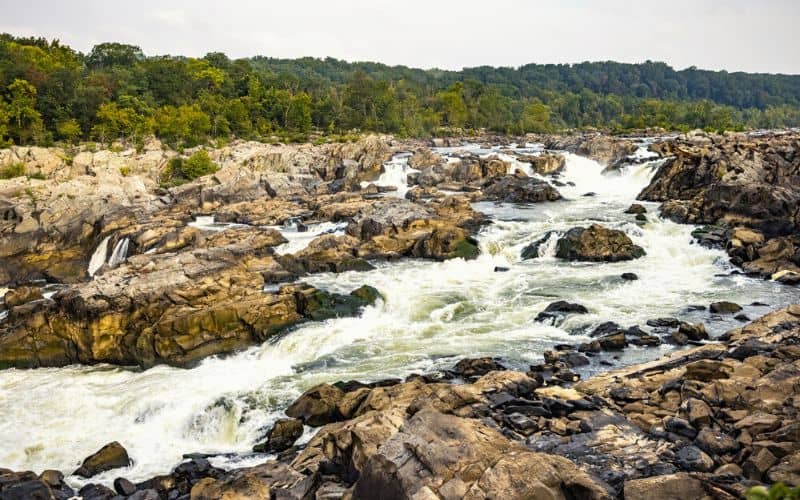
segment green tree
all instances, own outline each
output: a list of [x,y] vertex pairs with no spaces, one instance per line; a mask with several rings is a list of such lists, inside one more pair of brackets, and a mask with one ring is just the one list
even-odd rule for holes
[[526,133],[530,132],[537,133],[545,133],[552,132],[554,128],[550,120],[550,109],[538,100],[527,105],[524,109],[520,118],[520,127],[521,132]]
[[307,132],[311,130],[312,124],[312,117],[311,98],[306,92],[300,92],[299,94],[292,96],[286,115],[286,127],[291,130],[301,132]]
[[436,94],[436,108],[441,113],[442,119],[442,124],[460,128],[465,126],[468,116],[468,112],[466,104],[463,97],[463,84],[459,82],[454,84],[447,89]]
[[76,143],[82,133],[80,125],[76,119],[71,118],[62,121],[58,123],[56,128],[59,138],[69,143]]
[[5,146],[7,143],[6,139],[9,132],[8,128],[9,120],[9,116],[6,103],[0,98],[0,147]]
[[97,123],[92,130],[93,135],[101,142],[112,141],[118,139],[122,139],[134,141],[140,140],[146,135],[152,131],[152,123],[150,119],[142,114],[132,107],[128,106],[124,107],[116,102],[101,104],[96,117]]
[[198,105],[184,105],[179,107],[167,106],[158,109],[155,115],[155,131],[158,136],[175,145],[181,145],[190,147],[202,143],[206,140],[211,129],[211,122],[208,116],[202,111]]
[[23,144],[39,137],[42,132],[42,121],[40,113],[35,109],[37,91],[35,87],[25,80],[19,79],[15,79],[8,87],[8,91],[10,95],[10,102],[8,106],[9,123],[10,136],[19,144]]

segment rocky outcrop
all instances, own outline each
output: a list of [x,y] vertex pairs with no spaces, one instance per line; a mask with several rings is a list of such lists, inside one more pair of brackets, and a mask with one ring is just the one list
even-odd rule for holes
[[800,175],[800,158],[796,153],[800,144],[800,136],[796,133],[778,133],[755,135],[742,134],[710,135],[702,133],[693,133],[652,146],[668,159],[640,195],[640,199],[663,202],[661,209],[663,215],[679,222],[698,224],[715,224],[723,227],[720,245],[727,248],[734,262],[749,271],[769,277],[777,273],[797,273],[800,260],[795,247],[800,221],[798,206],[800,195],[797,180]]
[[569,260],[616,262],[635,259],[645,255],[644,249],[634,244],[624,232],[617,230],[613,230],[596,224],[586,228],[578,227],[570,230],[557,240],[556,257]]
[[566,151],[590,158],[604,165],[615,165],[636,151],[637,147],[633,142],[628,139],[601,134],[587,134],[585,135],[561,136],[549,136],[544,139],[545,146],[549,149]]
[[566,160],[562,154],[544,153],[537,156],[528,156],[524,157],[518,156],[518,161],[529,162],[533,171],[537,174],[544,176],[551,175],[561,172],[565,168]]
[[159,362],[182,366],[190,365],[208,355],[228,353],[262,341],[278,332],[299,322],[357,313],[358,308],[368,303],[364,294],[345,296],[331,294],[300,284],[284,286],[273,292],[261,292],[266,282],[281,282],[291,275],[271,255],[271,246],[275,244],[274,230],[254,230],[234,235],[222,233],[209,241],[206,247],[185,252],[133,256],[123,265],[99,276],[91,282],[73,286],[56,294],[52,299],[36,301],[12,308],[7,321],[0,325],[0,366],[30,367],[103,362],[115,364],[150,366]]
[[483,188],[484,199],[494,201],[500,201],[510,203],[536,203],[548,201],[556,201],[562,198],[559,192],[551,185],[547,182],[536,178],[517,175],[510,175],[494,179]]
[[[289,198],[306,196],[310,193],[360,189],[360,182],[375,180],[382,172],[382,163],[392,155],[391,137],[368,136],[354,143],[288,146],[239,141],[220,149],[210,150],[210,155],[220,168],[217,172],[182,185],[163,189],[158,187],[168,163],[178,153],[162,149],[160,144],[151,140],[140,154],[132,149],[117,152],[106,150],[94,152],[83,149],[68,151],[57,148],[13,148],[0,151],[0,166],[21,161],[29,174],[37,174],[34,178],[22,177],[0,181],[0,284],[22,284],[39,279],[72,284],[88,278],[86,270],[92,253],[102,239],[118,229],[137,225],[148,219],[157,222],[185,220],[189,213],[216,211],[222,207],[239,204],[224,210],[222,220],[274,223],[286,218],[306,213],[309,208],[293,206]],[[274,198],[282,199],[266,206],[264,201]],[[263,204],[248,205],[257,200]]]

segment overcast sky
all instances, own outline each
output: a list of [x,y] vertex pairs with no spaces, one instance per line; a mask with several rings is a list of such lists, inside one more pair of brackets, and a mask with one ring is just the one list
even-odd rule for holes
[[117,41],[139,45],[147,55],[166,54],[201,56],[210,51],[221,51],[233,58],[260,55],[277,57],[330,56],[351,61],[376,61],[417,67],[455,69],[477,65],[518,66],[527,63],[566,63],[603,60],[641,62],[648,59],[664,61],[680,69],[690,66],[738,71],[800,74],[800,0],[563,0],[559,1],[491,0],[438,1],[434,0],[196,0],[183,2],[164,0],[74,0],[0,0],[0,32],[56,38],[85,53],[98,42]]

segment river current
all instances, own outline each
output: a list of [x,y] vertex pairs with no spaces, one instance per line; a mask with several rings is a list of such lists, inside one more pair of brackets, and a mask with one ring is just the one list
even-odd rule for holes
[[[657,217],[657,205],[646,203],[648,222],[638,223],[624,211],[648,182],[659,160],[625,168],[620,174],[603,175],[601,164],[567,153],[566,169],[559,180],[568,184],[558,188],[566,200],[523,207],[485,202],[474,205],[494,221],[478,234],[482,254],[475,260],[436,262],[414,260],[377,264],[375,271],[314,275],[304,280],[318,287],[345,292],[367,283],[377,288],[385,299],[356,317],[306,324],[267,342],[231,356],[210,358],[191,370],[160,366],[145,371],[109,366],[92,366],[0,371],[0,466],[18,470],[60,469],[69,475],[85,457],[114,439],[124,444],[135,463],[127,469],[109,471],[91,480],[108,483],[120,475],[136,481],[167,472],[187,453],[219,453],[212,463],[222,466],[251,465],[269,457],[246,454],[294,398],[316,383],[355,379],[369,381],[449,368],[462,357],[499,356],[509,366],[523,368],[542,359],[542,352],[556,344],[582,342],[591,328],[604,321],[615,321],[623,326],[644,325],[648,319],[670,316],[705,324],[712,337],[741,324],[730,316],[720,317],[688,307],[726,299],[745,305],[744,313],[752,318],[800,299],[800,289],[733,274],[725,253],[692,243],[692,226],[675,224]],[[520,261],[520,250],[549,231],[596,223],[623,230],[648,253],[642,259],[614,264],[562,262],[554,257],[554,245],[545,246],[540,259]],[[561,299],[586,305],[590,314],[571,316],[556,326],[533,321],[536,315],[551,302]],[[327,224],[299,234],[293,227],[281,228],[290,241],[277,251],[292,252],[302,248],[320,231],[342,231],[341,226]],[[408,157],[395,157],[377,184],[398,186],[404,194]],[[650,360],[672,349],[668,345],[656,348],[628,348],[615,364]],[[237,230],[202,219],[195,225],[215,230]],[[624,271],[638,274],[638,281],[625,281],[619,277]],[[503,154],[502,150],[484,150],[470,147],[474,154]],[[86,482],[70,476],[73,486]],[[442,149],[442,154],[456,154],[456,149]],[[508,268],[508,272],[495,272],[496,267]],[[769,306],[748,306],[756,301]]]

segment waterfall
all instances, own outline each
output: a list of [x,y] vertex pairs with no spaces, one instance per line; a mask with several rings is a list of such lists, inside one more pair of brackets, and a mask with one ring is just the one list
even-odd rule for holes
[[[390,161],[384,163],[384,171],[374,183],[377,186],[392,186],[397,188],[393,195],[403,198],[409,190],[408,181],[408,173],[418,172],[418,170],[411,168],[408,164],[411,155],[407,153],[399,153],[393,157]],[[363,188],[370,183],[362,183]]]
[[108,244],[111,236],[106,236],[100,243],[93,254],[90,260],[88,268],[88,272],[89,276],[93,276],[100,268],[105,262],[108,250]]
[[110,267],[114,267],[120,264],[126,260],[128,251],[129,243],[129,238],[126,237],[116,243],[113,251],[108,263]]

